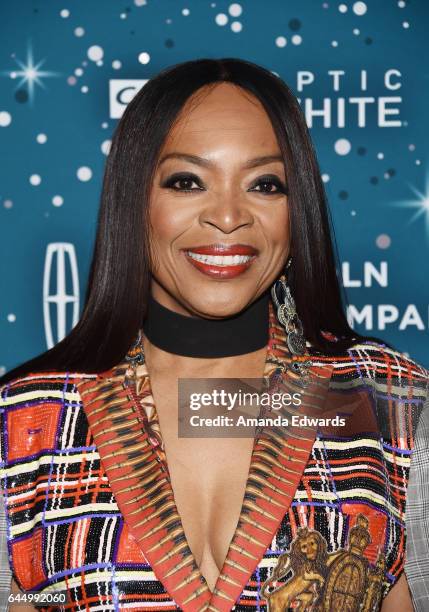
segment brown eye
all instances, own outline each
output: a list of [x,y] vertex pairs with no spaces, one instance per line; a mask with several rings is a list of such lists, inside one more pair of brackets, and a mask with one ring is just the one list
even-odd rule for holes
[[261,187],[261,191],[268,193],[272,193],[274,187],[274,193],[276,193],[279,191],[277,186],[273,183],[271,181],[265,182],[266,181],[258,183],[258,185],[264,186],[263,190]]
[[181,178],[183,179],[178,179],[174,184],[174,186],[178,185],[180,189],[186,190],[190,190],[193,183],[194,185],[195,181],[192,180],[187,178]]
[[[168,178],[162,185],[162,187],[169,188],[178,191],[189,192],[202,190],[200,184],[198,177],[196,175],[190,174],[176,173]],[[192,188],[193,183],[200,186],[196,188]]]
[[[273,176],[274,177],[264,177],[260,179],[255,184],[252,190],[259,192],[265,195],[272,195],[281,193],[286,194],[287,192],[286,187],[280,182],[278,178]],[[260,185],[261,189],[255,189],[255,187],[259,187]]]

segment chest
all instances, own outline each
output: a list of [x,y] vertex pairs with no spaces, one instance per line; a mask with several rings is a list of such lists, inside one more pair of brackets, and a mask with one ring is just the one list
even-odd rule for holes
[[254,440],[250,437],[243,438],[229,437],[207,437],[208,428],[204,428],[204,437],[200,437],[197,432],[194,437],[180,437],[178,433],[178,420],[185,417],[179,409],[175,385],[154,380],[152,384],[162,436],[169,475],[175,502],[188,543],[198,565],[210,588],[213,589],[228,552],[229,545],[236,529],[242,507]]

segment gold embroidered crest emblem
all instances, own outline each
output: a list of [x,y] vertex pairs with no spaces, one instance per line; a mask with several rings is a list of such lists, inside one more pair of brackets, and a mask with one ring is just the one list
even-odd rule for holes
[[[327,557],[327,548],[326,541],[319,532],[305,528],[300,528],[291,544],[289,552],[284,553],[280,556],[271,576],[262,586],[262,595],[268,600],[270,612],[286,612],[293,605],[299,610],[312,610],[314,604],[318,599],[325,580],[323,575]],[[269,588],[272,583],[279,580],[288,574],[292,570],[293,576],[279,587],[269,593]]]
[[[350,529],[347,549],[342,548],[332,553],[327,553],[327,544],[325,539],[319,532],[305,528],[299,528],[289,550],[281,555],[271,575],[262,586],[262,595],[267,599],[269,612],[286,612],[291,608],[300,612],[331,612],[335,610],[347,610],[347,612],[371,612],[379,609],[385,568],[385,559],[380,553],[376,563],[373,567],[363,553],[372,540],[368,528],[368,519],[364,514],[358,514],[355,526]],[[274,583],[279,581],[291,572],[292,576],[283,583],[270,590]]]

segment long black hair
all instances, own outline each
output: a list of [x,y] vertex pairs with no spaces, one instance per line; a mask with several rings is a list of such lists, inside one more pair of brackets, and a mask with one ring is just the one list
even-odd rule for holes
[[[47,351],[5,374],[0,380],[0,385],[28,372],[47,371],[71,371],[93,373],[109,369],[121,361],[136,337],[145,315],[151,276],[148,206],[151,187],[161,148],[186,101],[200,88],[224,81],[232,83],[252,94],[261,102],[271,121],[284,159],[290,211],[292,265],[288,275],[288,281],[306,337],[317,351],[330,353],[349,346],[360,337],[348,324],[336,266],[336,252],[325,192],[316,156],[303,113],[296,98],[282,79],[261,66],[236,58],[202,59],[180,63],[167,68],[146,83],[128,105],[116,129],[106,163],[95,245],[82,315],[78,323],[63,340]],[[340,338],[339,344],[330,342],[320,333],[325,330]]]

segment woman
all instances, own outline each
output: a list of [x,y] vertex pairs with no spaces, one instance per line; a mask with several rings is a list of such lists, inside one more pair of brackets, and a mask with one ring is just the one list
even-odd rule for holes
[[[97,237],[86,303],[81,319],[69,336],[50,351],[5,376],[2,381],[2,480],[9,531],[9,554],[16,587],[37,592],[66,591],[69,609],[120,610],[340,610],[412,610],[403,568],[405,543],[404,506],[414,422],[427,393],[428,372],[403,355],[351,331],[344,314],[336,271],[323,186],[305,121],[298,104],[286,85],[269,71],[240,59],[190,61],[165,70],[147,83],[128,106],[118,126],[107,163]],[[265,437],[259,429],[254,437],[178,437],[178,379],[260,378],[302,391],[305,407],[326,413],[346,412],[349,424],[343,432],[305,427],[273,428]],[[41,609],[67,609],[51,602]]]

